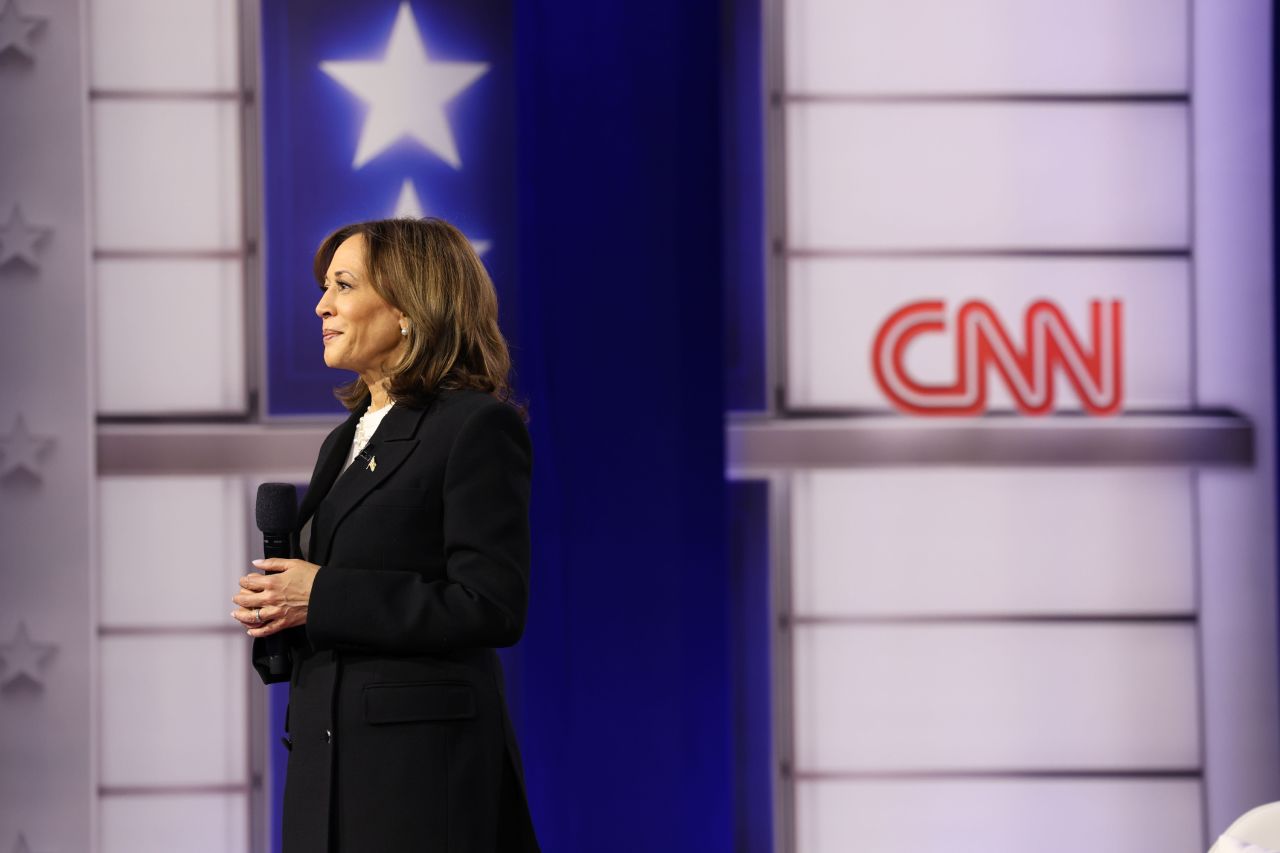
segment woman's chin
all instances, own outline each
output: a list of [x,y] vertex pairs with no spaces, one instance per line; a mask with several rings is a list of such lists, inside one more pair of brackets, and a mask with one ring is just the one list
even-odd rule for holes
[[326,366],[330,368],[339,369],[345,369],[344,360],[333,344],[329,344],[323,351],[323,359]]

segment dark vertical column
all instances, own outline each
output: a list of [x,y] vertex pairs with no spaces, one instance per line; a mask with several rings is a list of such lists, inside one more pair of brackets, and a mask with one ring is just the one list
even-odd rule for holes
[[530,797],[544,849],[562,851],[724,851],[732,846],[732,709],[729,685],[729,613],[723,445],[723,370],[719,83],[721,22],[718,4],[660,0],[642,4],[559,0],[518,4],[520,247],[518,266],[523,349],[517,356],[524,390],[530,398],[535,453],[533,603],[522,652],[520,725]]

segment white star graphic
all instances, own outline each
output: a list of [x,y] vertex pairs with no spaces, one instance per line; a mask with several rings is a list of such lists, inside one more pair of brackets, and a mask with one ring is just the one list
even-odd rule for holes
[[0,268],[16,260],[23,261],[34,269],[39,269],[39,260],[36,253],[36,245],[49,233],[50,229],[30,226],[22,215],[20,207],[15,205],[11,210],[8,220],[0,228]]
[[[416,219],[424,217],[426,213],[415,187],[411,179],[405,179],[402,184],[393,214],[393,218],[412,218]],[[475,240],[468,238],[473,248],[478,255],[482,256],[492,247],[492,241],[486,240]]]
[[18,9],[16,0],[6,0],[3,10],[0,10],[0,56],[12,50],[29,60],[34,59],[34,50],[31,44],[31,38],[46,20],[42,17],[23,15]]
[[32,435],[28,430],[22,415],[17,415],[13,430],[6,436],[0,437],[0,480],[20,470],[26,470],[29,474],[39,477],[40,458],[47,453],[54,443],[52,438]]
[[38,686],[43,687],[43,677],[41,669],[56,652],[58,648],[52,644],[34,643],[30,640],[25,623],[20,623],[13,641],[6,645],[0,645],[0,663],[3,663],[3,669],[0,673],[0,686],[7,686],[21,678],[26,678]]
[[409,218],[418,219],[424,216],[424,210],[412,181],[406,178],[402,184],[393,215],[394,218]]
[[404,136],[411,136],[456,169],[461,168],[461,162],[445,109],[446,104],[488,70],[488,63],[430,61],[409,4],[404,1],[400,6],[383,59],[327,61],[321,63],[320,68],[369,105],[352,167],[357,169]]

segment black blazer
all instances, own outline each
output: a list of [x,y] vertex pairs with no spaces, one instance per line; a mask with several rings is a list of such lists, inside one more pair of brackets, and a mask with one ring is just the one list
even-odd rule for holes
[[[299,525],[311,519],[309,561],[321,565],[312,589],[307,623],[284,632],[292,658],[287,734],[291,744],[283,814],[284,853],[438,851],[472,853],[538,850],[525,799],[518,750],[504,701],[501,669],[493,648],[514,644],[522,634],[528,597],[529,555],[528,510],[532,446],[516,410],[479,391],[442,392],[426,408],[397,403],[387,414],[360,457],[342,471],[364,404],[326,438],[300,512]],[[254,641],[254,665],[268,682],[263,642]]]

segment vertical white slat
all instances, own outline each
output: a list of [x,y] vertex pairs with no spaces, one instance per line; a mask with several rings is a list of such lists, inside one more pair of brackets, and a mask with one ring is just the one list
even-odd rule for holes
[[1196,606],[1192,475],[1188,469],[1034,468],[885,469],[798,472],[792,476],[792,608],[795,615],[817,617],[1090,614],[1102,615],[1193,614]]
[[1276,368],[1275,207],[1272,189],[1275,172],[1275,2],[1240,0],[1233,3],[1195,2],[1196,287],[1196,354],[1197,404],[1208,407],[1226,407],[1246,417],[1256,430],[1255,459],[1250,469],[1202,469],[1199,496],[1201,561],[1204,583],[1201,614],[1205,643],[1206,760],[1209,769],[1208,810],[1211,836],[1222,831],[1247,809],[1276,798],[1280,785],[1280,692],[1277,688],[1277,601]]
[[966,851],[1001,853],[1128,853],[1139,850],[1166,853],[1203,853],[1203,829],[1200,811],[1201,783],[1191,779],[1020,779],[846,780],[802,780],[797,783],[797,850],[809,853],[951,853]]
[[240,160],[240,101],[198,100],[152,101],[106,100],[92,103],[95,243],[99,250],[240,250],[243,242]]
[[788,106],[786,159],[788,243],[791,249],[837,250],[1032,249],[1185,249],[1190,241],[1188,107],[1177,103],[1063,104],[976,103],[972,104],[801,103]]
[[[991,305],[1016,347],[1026,350],[1025,316],[1034,301],[1049,300],[1063,312],[1073,333],[1086,349],[1097,347],[1090,326],[1090,303],[1120,300],[1124,410],[1177,410],[1191,405],[1190,263],[1181,258],[795,258],[787,264],[787,403],[792,408],[888,410],[892,403],[876,382],[872,361],[877,333],[896,310],[922,300],[943,300],[948,327],[916,337],[905,351],[905,365],[912,378],[925,384],[950,385],[963,375],[956,351],[956,313],[970,299]],[[1009,410],[1014,404],[1004,382],[991,370],[987,385],[988,410]],[[1055,380],[1054,410],[1081,410],[1081,400],[1060,371]]]
[[237,578],[251,570],[244,557],[247,548],[244,520],[246,511],[239,477],[211,476],[107,476],[98,483],[100,578],[100,624],[109,628],[232,628],[229,616]]
[[1029,624],[980,622],[953,624],[797,624],[794,630],[796,772],[849,772],[1196,771],[1200,761],[1196,635],[1191,624]]
[[225,634],[179,635],[103,636],[100,641],[100,783],[105,786],[235,785],[248,783],[246,725],[249,639],[239,631]]
[[245,361],[248,338],[245,329],[243,267],[238,259],[147,259],[103,259],[95,263],[96,289],[98,412],[102,414],[135,414],[244,413],[248,408]]
[[1186,92],[1190,76],[1188,0],[966,0],[962,4],[943,0],[786,0],[785,13],[787,91],[809,94],[1038,94],[1064,92],[1097,94],[1166,93]]
[[113,795],[102,798],[100,806],[100,853],[248,853],[248,794],[176,793]]
[[91,85],[97,90],[162,91],[229,91],[239,87],[239,60],[237,3],[221,0],[89,0]]

